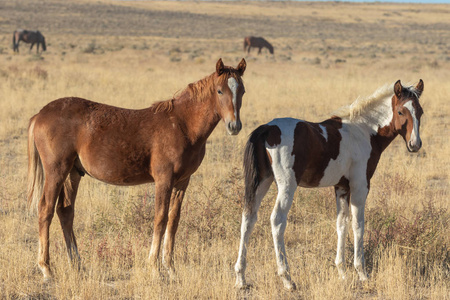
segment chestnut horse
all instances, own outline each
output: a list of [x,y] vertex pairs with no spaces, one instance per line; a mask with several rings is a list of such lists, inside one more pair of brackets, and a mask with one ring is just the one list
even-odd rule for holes
[[30,50],[31,51],[35,43],[36,45],[37,43],[37,53],[39,53],[39,45],[42,44],[42,50],[46,52],[46,45],[44,36],[42,35],[40,31],[19,30],[15,30],[13,34],[13,48],[14,52],[19,52],[19,42],[22,41],[26,43],[31,43]]
[[370,188],[370,182],[382,153],[398,134],[405,140],[407,149],[411,152],[419,151],[422,144],[419,133],[420,119],[423,113],[419,100],[424,88],[422,79],[415,87],[403,87],[399,79],[394,85],[383,87],[366,99],[359,99],[349,106],[341,109],[340,116],[335,116],[320,123],[313,123],[291,118],[276,119],[257,128],[251,135],[246,145],[244,157],[245,191],[245,202],[242,216],[241,237],[238,260],[235,266],[237,287],[242,288],[246,286],[245,277],[247,244],[251,233],[257,219],[257,213],[261,203],[271,184],[275,180],[278,190],[275,206],[271,215],[271,222],[278,272],[286,289],[294,289],[295,285],[291,280],[284,243],[284,234],[287,223],[287,215],[293,201],[294,193],[298,186],[310,188],[334,186],[337,206],[337,236],[338,234],[336,264],[341,277],[345,275],[344,251],[349,217],[349,206],[351,206],[352,222],[354,237],[354,265],[359,275],[360,280],[367,280],[364,264],[363,243],[365,202]]
[[244,53],[247,49],[247,53],[251,53],[250,52],[251,47],[254,47],[259,48],[258,53],[259,54],[260,54],[263,47],[267,48],[271,54],[274,54],[274,49],[273,47],[268,41],[261,37],[257,37],[249,36],[244,38]]
[[79,265],[79,255],[73,230],[74,208],[77,191],[81,178],[85,174],[109,184],[122,185],[134,185],[155,182],[155,207],[154,230],[149,259],[150,264],[157,270],[162,237],[165,233],[162,263],[168,270],[170,276],[174,275],[173,257],[174,241],[180,217],[181,204],[191,176],[199,167],[204,157],[206,141],[220,120],[224,121],[228,134],[235,135],[241,131],[240,108],[245,90],[242,79],[247,64],[243,58],[236,68],[225,66],[219,58],[214,73],[190,85],[175,98],[157,103],[145,109],[133,110],[106,105],[79,98],[62,98],[49,103],[37,114],[31,118],[28,131],[28,203],[31,208],[37,207],[39,228],[39,243],[38,264],[46,281],[52,277],[49,254],[49,228],[56,208],[63,232],[69,259]]

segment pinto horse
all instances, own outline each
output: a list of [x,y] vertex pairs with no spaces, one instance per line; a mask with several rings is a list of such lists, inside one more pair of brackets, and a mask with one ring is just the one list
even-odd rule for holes
[[247,51],[247,53],[251,53],[250,52],[251,47],[254,47],[259,48],[258,54],[260,54],[262,49],[264,47],[268,49],[271,54],[274,54],[274,49],[273,47],[268,41],[261,37],[257,37],[249,36],[244,38],[244,52]]
[[42,35],[40,31],[19,30],[15,30],[13,34],[13,48],[14,52],[19,52],[19,42],[22,41],[26,43],[31,43],[30,50],[31,51],[35,43],[36,45],[37,43],[37,53],[39,53],[39,45],[42,44],[42,50],[46,52],[46,45],[44,36]]
[[287,215],[293,201],[294,193],[298,186],[310,188],[334,186],[337,206],[337,236],[338,234],[336,265],[341,277],[345,276],[344,252],[350,205],[354,238],[354,265],[359,275],[360,280],[366,280],[367,276],[364,265],[363,243],[364,223],[364,208],[370,186],[370,182],[382,153],[398,134],[405,140],[407,149],[411,152],[419,151],[422,144],[419,133],[420,119],[423,113],[419,100],[425,86],[422,80],[414,87],[403,87],[399,79],[395,84],[378,89],[373,95],[365,99],[359,99],[349,106],[342,109],[340,116],[335,116],[320,123],[313,123],[291,118],[276,119],[257,128],[249,137],[244,153],[245,199],[242,219],[239,255],[235,266],[237,287],[242,288],[246,286],[245,276],[247,247],[250,235],[257,219],[257,213],[261,203],[271,184],[275,180],[278,190],[275,206],[271,215],[271,226],[279,275],[286,289],[295,289],[295,285],[291,280],[284,242],[284,234],[287,223]]
[[28,131],[28,202],[31,209],[38,208],[39,242],[38,264],[46,281],[52,277],[49,254],[49,228],[56,209],[61,225],[70,261],[80,263],[73,227],[75,200],[81,177],[85,174],[104,182],[117,185],[134,185],[155,182],[155,206],[154,231],[149,258],[150,264],[157,270],[162,237],[165,233],[162,265],[168,269],[169,275],[174,276],[173,255],[174,241],[180,217],[181,204],[191,176],[199,167],[204,157],[206,141],[220,120],[224,121],[228,134],[235,135],[241,131],[240,108],[245,90],[242,79],[247,64],[243,58],[236,68],[226,66],[219,58],[214,73],[196,82],[192,83],[175,98],[157,103],[145,109],[133,110],[106,105],[79,98],[61,98],[49,103],[37,114],[31,118]]

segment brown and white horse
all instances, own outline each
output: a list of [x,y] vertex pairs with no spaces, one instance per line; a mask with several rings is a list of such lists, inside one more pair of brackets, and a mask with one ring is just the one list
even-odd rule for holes
[[261,37],[257,37],[249,36],[244,38],[244,53],[246,50],[249,55],[251,47],[258,48],[258,54],[260,54],[262,49],[263,48],[267,48],[271,54],[274,54],[274,49],[273,47],[268,41]]
[[296,286],[291,280],[284,243],[284,234],[287,223],[287,215],[292,203],[296,187],[323,187],[334,186],[337,206],[337,233],[338,237],[336,263],[340,275],[344,278],[344,253],[350,205],[354,238],[354,265],[361,280],[367,280],[364,264],[363,243],[365,202],[370,188],[370,182],[382,153],[398,134],[405,140],[407,149],[411,152],[419,151],[422,144],[419,133],[420,119],[423,113],[419,100],[424,88],[422,79],[415,87],[403,87],[399,79],[394,85],[383,87],[366,99],[358,99],[348,107],[341,109],[340,116],[335,116],[320,123],[313,123],[291,118],[276,119],[257,128],[250,136],[245,148],[244,161],[245,185],[245,202],[242,216],[241,237],[238,260],[235,266],[237,287],[242,288],[246,286],[245,275],[247,246],[251,232],[257,219],[257,213],[261,203],[271,184],[275,180],[278,190],[275,206],[271,215],[271,222],[278,272],[286,289],[292,289]]
[[46,52],[46,45],[44,36],[42,35],[40,31],[20,30],[16,30],[13,34],[13,48],[14,52],[19,52],[19,42],[22,41],[29,44],[31,43],[30,50],[31,51],[34,45],[37,44],[37,53],[39,53],[39,45],[42,44],[42,50]]
[[154,231],[149,258],[150,264],[157,270],[162,237],[165,233],[162,263],[168,270],[170,275],[174,275],[173,256],[174,240],[180,217],[181,204],[191,176],[199,167],[204,157],[206,141],[220,120],[224,121],[228,134],[235,135],[241,131],[240,111],[244,89],[242,78],[247,64],[243,58],[237,68],[227,67],[220,58],[216,65],[216,71],[203,79],[191,84],[174,99],[159,102],[146,109],[134,110],[115,107],[78,98],[62,98],[49,103],[37,114],[31,118],[28,133],[28,201],[31,208],[37,207],[39,218],[39,245],[38,264],[46,280],[51,278],[49,251],[49,228],[56,208],[63,232],[70,261],[80,262],[73,227],[75,198],[81,178],[85,173],[106,183],[117,185],[133,185],[155,182],[155,206]]

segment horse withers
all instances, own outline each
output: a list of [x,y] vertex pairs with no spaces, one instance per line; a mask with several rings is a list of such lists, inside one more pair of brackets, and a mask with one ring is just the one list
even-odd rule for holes
[[295,285],[291,279],[285,248],[284,234],[287,223],[287,215],[293,201],[294,193],[298,186],[310,188],[334,186],[337,208],[337,253],[335,262],[341,278],[345,276],[344,259],[345,240],[348,232],[349,212],[351,206],[352,222],[354,237],[354,265],[361,281],[368,278],[364,265],[363,241],[364,225],[364,209],[372,178],[382,153],[398,134],[403,137],[409,152],[417,152],[422,146],[419,131],[421,117],[423,113],[419,100],[425,86],[421,79],[416,86],[404,87],[399,80],[395,84],[378,89],[372,96],[356,100],[352,105],[342,108],[339,114],[318,124],[290,118],[276,119],[257,128],[250,136],[245,148],[244,158],[245,196],[241,228],[241,238],[237,262],[235,266],[237,287],[242,288],[246,286],[245,276],[247,247],[250,235],[254,227],[261,202],[274,180],[277,184],[278,194],[271,218],[272,232],[279,275],[286,289],[294,289]]
[[37,44],[37,45],[36,49],[38,54],[39,52],[39,47],[40,43],[42,46],[42,50],[46,52],[46,45],[44,36],[42,35],[40,31],[20,30],[16,30],[13,34],[13,48],[14,52],[19,52],[19,42],[22,41],[29,44],[31,43],[30,50],[31,51],[34,45]]
[[104,182],[116,185],[134,185],[155,182],[155,205],[154,230],[149,258],[150,263],[157,271],[161,242],[164,235],[162,265],[168,269],[169,275],[174,276],[173,253],[175,236],[179,223],[182,201],[191,176],[199,167],[204,157],[206,141],[220,120],[224,121],[227,132],[233,136],[241,131],[240,110],[245,89],[242,79],[247,64],[243,58],[236,68],[228,67],[219,59],[214,73],[196,82],[189,84],[176,98],[156,103],[148,108],[136,110],[116,107],[72,97],[59,99],[49,103],[37,114],[31,118],[28,131],[28,202],[30,207],[38,210],[39,241],[38,264],[46,280],[52,277],[49,252],[49,228],[56,208],[63,232],[69,259],[79,265],[79,256],[73,226],[75,201],[81,177],[85,174]]
[[266,48],[269,50],[270,54],[274,54],[274,49],[272,45],[265,39],[261,37],[257,37],[249,36],[244,38],[244,53],[246,50],[249,55],[251,47],[258,48],[258,54],[262,54],[261,53],[262,48]]

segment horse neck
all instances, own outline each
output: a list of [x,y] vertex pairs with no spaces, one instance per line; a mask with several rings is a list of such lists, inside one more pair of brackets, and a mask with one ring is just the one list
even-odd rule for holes
[[398,134],[394,129],[393,118],[392,97],[387,97],[366,111],[355,117],[352,123],[356,124],[365,131],[369,133],[372,146],[380,155],[385,150]]
[[205,143],[207,139],[210,135],[220,120],[221,118],[215,109],[214,97],[206,97],[203,99],[192,98],[189,94],[189,92],[185,92],[177,99],[173,99],[173,114],[177,116],[181,128],[186,136],[192,144],[201,143]]

